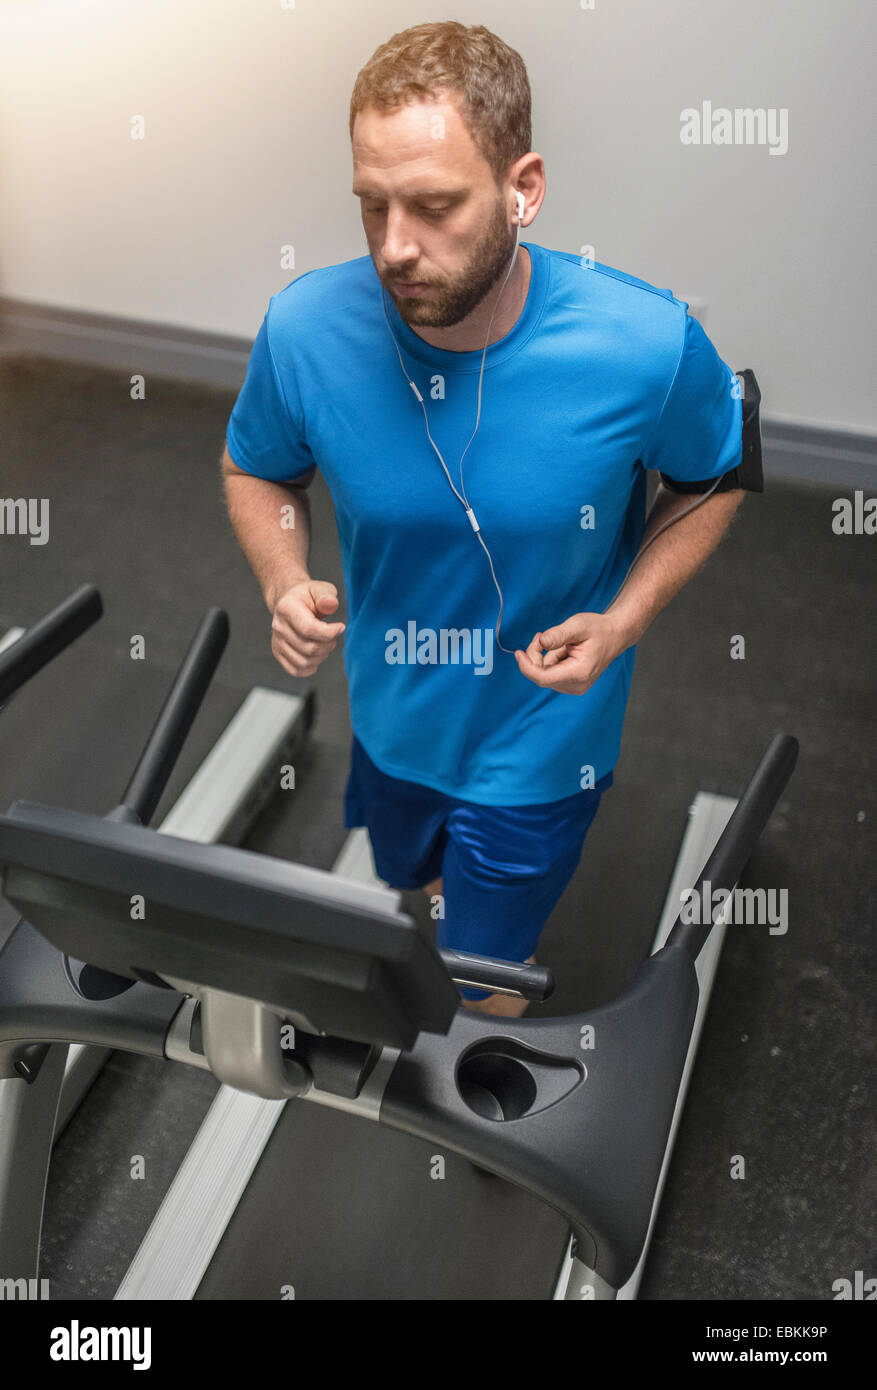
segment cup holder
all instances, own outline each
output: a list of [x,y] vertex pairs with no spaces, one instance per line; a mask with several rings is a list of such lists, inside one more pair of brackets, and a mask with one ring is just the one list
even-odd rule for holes
[[458,1061],[456,1083],[461,1098],[470,1110],[486,1119],[502,1122],[516,1120],[544,1109],[570,1092],[588,1077],[586,1069],[577,1060],[555,1057],[526,1046],[513,1039],[499,1037],[484,1040],[467,1049]]
[[518,1119],[532,1107],[537,1095],[536,1081],[523,1062],[514,1057],[492,1052],[468,1057],[459,1065],[457,1083],[461,1096],[469,1108],[485,1118],[500,1121]]
[[80,998],[89,1001],[105,1001],[119,996],[133,987],[136,981],[127,977],[120,976],[65,955],[63,959],[65,975],[71,987]]

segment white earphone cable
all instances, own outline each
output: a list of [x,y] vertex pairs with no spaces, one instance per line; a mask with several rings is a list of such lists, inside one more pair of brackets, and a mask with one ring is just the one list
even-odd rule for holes
[[[493,322],[501,298],[517,259],[518,253],[522,202],[519,200],[519,217],[516,226],[515,250],[499,294],[496,300],[487,329],[479,376],[475,427],[459,461],[461,492],[456,488],[441,453],[431,435],[428,416],[422,394],[406,370],[399,345],[387,312],[384,285],[381,285],[382,306],[403,375],[421,406],[424,417],[427,436],[439,460],[452,490],[464,508],[473,530],[487,557],[492,577],[499,599],[499,611],[496,626],[496,642],[499,649],[513,655],[515,649],[504,648],[500,640],[500,633],[504,602],[490,553],[483,539],[478,521],[466,495],[463,479],[463,460],[478,431],[480,420],[484,366]],[[640,549],[629,567],[617,592],[602,611],[606,612],[622,591],[636,565],[655,540],[672,525],[701,505],[712,495],[721,480],[721,474],[710,489],[689,506],[666,521]]]
[[520,226],[520,216],[516,225],[516,241],[514,253],[490,318],[483,350],[478,385],[476,422],[471,436],[459,461],[461,492],[456,488],[441,453],[431,435],[428,416],[422,394],[406,371],[400,348],[387,313],[384,286],[381,286],[382,304],[387,325],[393,340],[403,375],[420,403],[424,417],[427,436],[439,460],[453,492],[463,506],[471,525],[487,556],[494,584],[498,594],[500,604],[496,627],[496,641],[500,649],[514,655],[514,649],[505,648],[500,641],[500,633],[504,600],[495,572],[491,555],[481,535],[478,521],[466,495],[463,477],[463,460],[478,431],[480,420],[483,376],[487,349],[493,322],[499,303],[516,261],[518,253]]

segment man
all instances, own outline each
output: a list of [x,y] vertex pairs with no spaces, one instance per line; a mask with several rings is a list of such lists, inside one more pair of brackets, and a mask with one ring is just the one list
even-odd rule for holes
[[[657,614],[714,550],[743,496],[736,486],[698,502],[673,490],[706,491],[741,461],[741,410],[737,380],[675,297],[619,271],[516,239],[542,207],[546,185],[543,158],[530,149],[530,88],[521,57],[486,29],[448,22],[415,26],[380,47],[355,81],[350,114],[354,180],[370,255],[301,275],[270,301],[229,426],[223,465],[229,515],[272,613],[272,651],[289,674],[308,678],[335,649],[342,632],[354,738],[344,822],[369,828],[378,874],[394,886],[442,894],[438,945],[515,960],[531,959],[540,931],[578,865],[584,839],[617,760],[636,643]],[[336,507],[349,624],[330,620],[339,603],[335,586],[308,573],[309,510],[305,489],[320,467]],[[522,1001],[463,988],[465,1006],[513,1018],[524,1011]],[[646,470],[663,475],[645,525]]]

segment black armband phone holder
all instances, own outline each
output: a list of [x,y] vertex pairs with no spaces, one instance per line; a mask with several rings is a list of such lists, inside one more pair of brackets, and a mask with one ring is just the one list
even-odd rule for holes
[[760,493],[764,492],[760,424],[760,411],[761,393],[752,369],[745,369],[735,374],[742,386],[742,453],[740,463],[720,477],[718,485],[714,487],[715,478],[688,482],[673,479],[660,472],[660,479],[666,487],[678,493],[704,493],[712,490],[717,493],[738,489],[743,489]]

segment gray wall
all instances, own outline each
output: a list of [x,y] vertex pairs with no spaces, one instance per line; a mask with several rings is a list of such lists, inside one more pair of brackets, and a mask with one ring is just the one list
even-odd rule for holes
[[[546,157],[549,196],[527,238],[566,251],[593,245],[597,259],[700,302],[706,329],[728,362],[757,369],[768,419],[877,434],[875,323],[875,98],[872,64],[877,41],[877,9],[845,0],[594,0],[593,10],[576,0],[458,3],[451,12],[401,0],[223,0],[93,0],[62,5],[55,0],[4,0],[0,10],[0,294],[15,301],[252,338],[271,294],[303,271],[365,253],[352,179],[346,112],[354,74],[381,41],[408,25],[441,17],[488,25],[523,54],[534,93],[534,147]],[[767,145],[685,146],[680,142],[680,112],[708,101],[715,107],[788,110],[788,151],[772,156]],[[130,139],[130,120],[145,117],[145,140]],[[285,243],[295,249],[295,270],[280,266]]]

